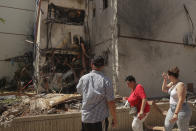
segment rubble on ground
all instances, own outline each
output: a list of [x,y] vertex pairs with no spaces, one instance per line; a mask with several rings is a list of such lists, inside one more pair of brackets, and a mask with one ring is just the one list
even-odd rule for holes
[[[29,96],[25,96],[27,95],[21,96],[10,95],[8,96],[0,96],[0,106],[1,104],[0,113],[0,126],[6,126],[4,127],[10,126],[12,121],[16,118],[20,117],[24,117],[40,115],[55,114],[60,114],[69,112],[79,112],[81,108],[82,103],[82,99],[81,95],[77,94],[37,94],[39,95]],[[124,106],[124,101],[123,101],[121,96],[116,96],[116,99],[115,99],[117,107],[119,108]]]
[[[35,116],[40,115],[59,114],[63,114],[73,112],[79,112],[81,108],[82,104],[82,96],[78,94],[59,94],[53,93],[55,94],[40,94],[32,96],[23,95],[23,96],[10,95],[8,96],[0,96],[0,126],[4,126],[5,127],[11,126],[12,121],[16,118],[23,117]],[[129,106],[125,106],[126,101],[122,99],[122,96],[115,95],[115,101],[117,109],[120,109],[125,108],[123,109],[129,108]],[[163,99],[155,100],[151,100],[149,104],[154,106],[156,102],[160,104],[163,103],[167,101],[168,103],[168,98],[161,98]],[[194,104],[194,103],[193,99],[188,101],[193,104]],[[160,113],[164,113],[160,109]]]
[[0,88],[1,94],[4,91],[16,91],[16,90],[20,91],[29,90],[27,91],[34,90],[36,89],[33,89],[33,52],[27,52],[20,56],[14,57],[5,59],[0,61],[10,62],[13,66],[15,63],[18,67],[14,74],[13,78],[5,77],[0,78]]
[[14,97],[7,99],[7,96],[3,98],[4,97],[0,97],[0,106],[1,104],[0,113],[1,113],[0,120],[0,126],[9,126],[14,118],[21,117],[29,116],[33,116],[47,114],[59,114],[64,113],[70,111],[68,112],[75,111],[73,110],[79,111],[81,106],[81,95],[77,94],[40,94],[33,97],[24,96],[18,97],[12,98]]

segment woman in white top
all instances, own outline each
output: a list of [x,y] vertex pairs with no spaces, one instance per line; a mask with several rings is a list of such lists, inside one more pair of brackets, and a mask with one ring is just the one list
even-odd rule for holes
[[[165,73],[162,74],[163,78],[163,80],[162,91],[170,94],[170,107],[168,111],[167,115],[165,119],[165,123],[164,128],[165,126],[165,131],[172,131],[173,126],[174,128],[175,123],[177,123],[177,125],[180,131],[188,131],[189,129],[189,123],[191,118],[192,112],[189,106],[186,101],[186,96],[187,90],[183,82],[180,82],[178,78],[179,76],[179,71],[178,67],[173,67],[175,68],[170,69],[167,74]],[[169,79],[170,83],[168,85],[168,81]]]

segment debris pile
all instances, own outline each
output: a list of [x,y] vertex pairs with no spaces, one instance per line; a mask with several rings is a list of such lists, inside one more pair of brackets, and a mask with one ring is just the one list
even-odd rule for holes
[[28,90],[32,90],[33,82],[33,53],[31,52],[25,52],[24,55],[11,58],[3,59],[5,60],[0,60],[1,61],[11,62],[12,65],[17,64],[18,68],[15,72],[13,77],[12,79],[5,77],[1,78],[0,81],[0,89],[2,92],[5,91],[15,91],[17,90],[23,92],[21,91]]
[[18,117],[33,116],[47,114],[59,114],[67,112],[79,111],[81,106],[81,96],[77,94],[40,94],[33,97],[23,96],[22,97],[14,98],[13,97],[9,99],[6,98],[8,97],[0,97],[0,106],[1,104],[0,113],[1,113],[0,120],[0,126],[9,126],[14,118]]
[[[16,118],[20,117],[24,117],[40,115],[55,114],[62,114],[68,112],[79,112],[81,108],[82,104],[82,99],[81,95],[77,94],[39,94],[32,97],[26,96],[17,96],[13,95],[9,96],[0,96],[0,126],[6,126],[4,127],[10,126],[12,121]],[[116,96],[116,97],[115,101],[118,108],[122,108],[124,105],[124,101],[121,96]]]
[[[62,49],[50,49],[44,50],[41,56],[42,60],[40,67],[38,80],[38,84],[39,92],[44,92],[49,93],[53,92],[58,93],[75,93],[76,91],[76,86],[78,81],[81,76],[88,72],[89,68],[89,58],[86,52],[87,48],[86,48],[82,39],[83,38],[79,38],[76,36],[74,40],[74,44],[72,44],[70,48]],[[82,47],[84,47],[83,49],[82,51]]]

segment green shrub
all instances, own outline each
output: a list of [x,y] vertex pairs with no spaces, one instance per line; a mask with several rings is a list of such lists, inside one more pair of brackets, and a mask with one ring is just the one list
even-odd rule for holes
[[2,18],[0,18],[0,23],[5,23],[5,20]]

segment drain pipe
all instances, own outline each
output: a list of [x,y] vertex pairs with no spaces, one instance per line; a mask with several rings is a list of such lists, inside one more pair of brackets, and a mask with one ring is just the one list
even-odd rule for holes
[[40,17],[41,9],[41,4],[42,0],[39,0],[38,11],[37,19],[36,24],[35,37],[34,41],[35,43],[36,45],[37,43],[37,37],[39,24]]
[[35,60],[34,64],[35,62],[34,66],[35,70],[34,71],[34,80],[33,84],[34,82],[34,87],[38,88],[36,90],[37,95],[39,92],[39,85],[38,87],[39,83],[39,76],[40,78],[39,73],[39,62],[40,52],[39,48],[40,42],[40,33],[41,17],[41,6],[42,0],[39,0],[37,14],[38,14],[37,17],[36,23],[35,36],[34,43],[35,49],[34,47],[35,51]]

